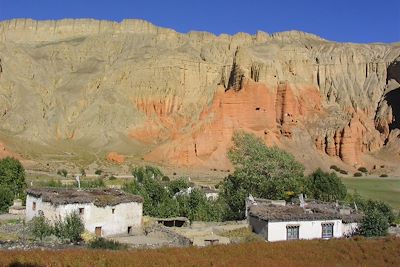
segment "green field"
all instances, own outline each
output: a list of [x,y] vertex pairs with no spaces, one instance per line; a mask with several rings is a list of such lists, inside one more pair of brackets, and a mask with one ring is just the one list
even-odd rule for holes
[[355,189],[362,197],[378,200],[384,201],[390,204],[395,210],[400,210],[400,179],[390,178],[342,178],[343,183],[344,183],[350,192],[354,192]]

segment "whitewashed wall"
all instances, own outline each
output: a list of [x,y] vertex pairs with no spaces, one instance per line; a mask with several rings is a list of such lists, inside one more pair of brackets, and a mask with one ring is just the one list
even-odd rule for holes
[[344,236],[351,235],[356,231],[358,230],[359,226],[359,224],[357,223],[342,223],[342,231]]
[[[84,214],[81,216],[87,231],[94,233],[96,227],[102,227],[102,236],[106,236],[127,233],[128,227],[137,228],[141,226],[142,222],[142,203],[133,202],[127,203],[122,203],[115,206],[98,207],[91,203],[87,204],[70,204],[55,206],[48,202],[42,202],[41,198],[36,198],[29,195],[28,194],[26,202],[26,218],[29,222],[34,216],[39,216],[39,211],[41,210],[46,218],[52,221],[56,220],[59,216],[63,219],[68,214],[79,211],[79,208],[84,208]],[[36,210],[32,211],[33,202],[36,202]],[[115,210],[113,215],[112,211],[113,207]]]
[[342,226],[342,220],[324,220],[322,221],[301,221],[279,222],[268,222],[268,241],[281,241],[287,239],[287,226],[295,225],[299,225],[299,239],[315,239],[322,238],[322,223],[334,223],[333,230],[333,237],[342,237],[343,233]]

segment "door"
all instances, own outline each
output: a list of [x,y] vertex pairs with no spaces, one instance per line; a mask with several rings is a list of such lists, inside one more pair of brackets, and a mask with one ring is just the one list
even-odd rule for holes
[[102,227],[95,227],[95,234],[97,237],[101,237]]

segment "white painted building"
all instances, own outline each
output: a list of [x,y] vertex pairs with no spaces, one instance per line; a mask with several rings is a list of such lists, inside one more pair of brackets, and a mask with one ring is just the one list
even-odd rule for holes
[[75,212],[80,215],[87,231],[94,233],[98,236],[107,236],[119,234],[129,234],[136,228],[142,227],[142,219],[143,199],[139,196],[131,195],[116,189],[95,189],[87,190],[65,189],[47,189],[28,189],[26,203],[26,218],[29,222],[33,217],[43,214],[48,219],[53,222],[59,218],[63,219],[69,214]]
[[277,241],[303,239],[324,239],[345,237],[353,234],[358,227],[358,223],[362,218],[361,214],[353,213],[348,213],[344,214],[339,209],[335,209],[334,204],[327,203],[323,204],[322,203],[310,205],[304,208],[294,205],[276,205],[269,203],[256,203],[248,208],[248,219],[251,229],[256,233],[262,236],[268,241]]

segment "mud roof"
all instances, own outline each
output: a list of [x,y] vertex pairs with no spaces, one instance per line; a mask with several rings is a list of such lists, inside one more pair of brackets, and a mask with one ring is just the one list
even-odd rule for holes
[[75,189],[55,188],[31,188],[26,190],[27,194],[33,196],[37,198],[42,198],[42,201],[49,202],[54,205],[60,205],[82,203],[80,204],[88,203],[92,203],[96,206],[101,207],[110,206],[114,206],[123,203],[137,202],[142,203],[144,199],[140,196],[129,194],[117,189],[113,189],[109,188],[105,189],[93,189],[79,190]]
[[280,221],[302,221],[325,220],[334,220],[340,219],[346,223],[355,222],[359,222],[363,219],[363,215],[359,213],[341,214],[339,209],[333,208],[331,204],[314,204],[310,205],[305,208],[295,205],[290,205],[282,206],[278,205],[258,203],[260,204],[249,207],[249,215],[267,221],[275,222]]

